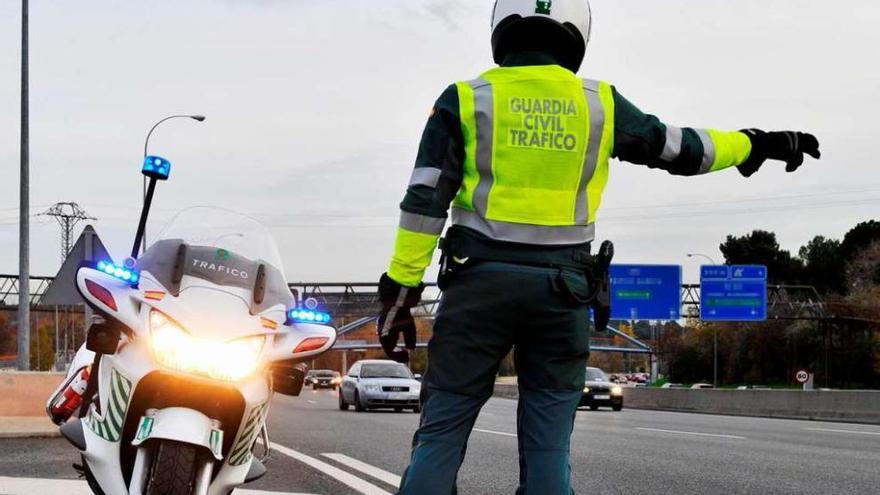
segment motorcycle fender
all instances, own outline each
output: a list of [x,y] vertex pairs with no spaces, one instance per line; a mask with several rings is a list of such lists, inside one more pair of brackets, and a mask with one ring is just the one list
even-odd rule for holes
[[200,446],[210,451],[218,461],[222,461],[223,432],[214,421],[198,411],[186,408],[173,407],[159,410],[150,410],[146,416],[141,417],[135,438],[131,445],[138,446],[149,440],[170,440]]

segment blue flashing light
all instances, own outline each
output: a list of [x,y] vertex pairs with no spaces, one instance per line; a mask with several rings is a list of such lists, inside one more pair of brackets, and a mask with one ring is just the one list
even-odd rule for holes
[[170,174],[171,164],[169,160],[158,156],[147,156],[144,160],[142,171],[143,174],[149,177],[155,178],[159,180],[167,180]]
[[139,275],[137,271],[114,265],[113,263],[103,261],[99,261],[96,266],[97,270],[101,271],[107,274],[131,284],[137,284],[139,279]]
[[330,314],[318,311],[310,310],[291,309],[288,313],[288,323],[295,322],[326,324],[331,322],[331,318]]

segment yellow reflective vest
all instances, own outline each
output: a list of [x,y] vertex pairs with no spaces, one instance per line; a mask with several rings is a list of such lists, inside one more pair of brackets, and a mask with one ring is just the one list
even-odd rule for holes
[[[642,114],[614,91],[609,83],[581,78],[557,64],[492,68],[475,80],[456,83],[463,160],[454,181],[446,176],[454,174],[439,163],[448,152],[430,145],[430,120],[420,153],[401,212],[395,250],[387,275],[402,285],[419,285],[446,223],[446,211],[451,200],[451,224],[472,229],[493,240],[535,246],[563,246],[583,244],[594,240],[596,217],[609,176],[609,161],[614,153],[632,162],[668,163],[670,170],[682,163],[694,163],[694,174],[712,172],[745,162],[752,148],[744,133],[684,128],[663,124],[655,117]],[[631,144],[615,150],[615,105],[625,105],[628,120],[644,125],[657,156],[630,153]],[[457,190],[448,198],[442,190],[441,180],[448,180]]]

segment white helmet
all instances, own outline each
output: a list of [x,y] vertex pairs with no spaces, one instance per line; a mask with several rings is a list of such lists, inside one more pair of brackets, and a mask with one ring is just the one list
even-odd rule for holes
[[492,48],[495,61],[500,64],[507,54],[507,47],[511,40],[505,39],[505,35],[516,30],[514,26],[530,24],[536,27],[542,26],[554,29],[562,28],[565,35],[565,43],[571,42],[571,46],[561,47],[570,53],[569,69],[576,72],[582,63],[590,37],[591,25],[591,10],[588,0],[496,0],[492,22]]

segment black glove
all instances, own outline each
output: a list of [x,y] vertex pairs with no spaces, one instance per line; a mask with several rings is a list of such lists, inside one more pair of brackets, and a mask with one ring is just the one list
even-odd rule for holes
[[420,302],[424,284],[414,288],[404,286],[394,281],[386,274],[382,275],[379,285],[379,298],[382,305],[382,309],[378,318],[377,331],[381,345],[389,358],[401,363],[409,363],[409,354],[407,350],[395,351],[401,333],[403,333],[405,348],[413,351],[416,346],[416,326],[410,310]]
[[755,173],[767,159],[785,161],[787,172],[795,172],[803,163],[805,153],[816,159],[821,157],[818,139],[810,134],[792,131],[772,132],[766,132],[756,129],[742,130],[750,138],[752,145],[752,151],[748,160],[737,167],[743,176],[749,177]]

